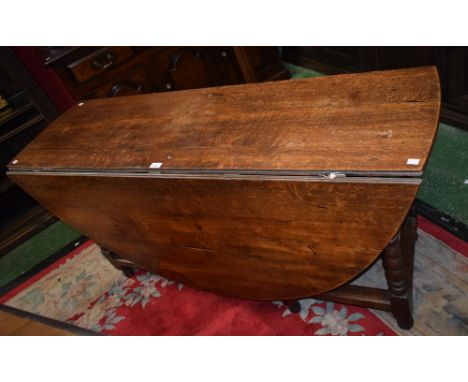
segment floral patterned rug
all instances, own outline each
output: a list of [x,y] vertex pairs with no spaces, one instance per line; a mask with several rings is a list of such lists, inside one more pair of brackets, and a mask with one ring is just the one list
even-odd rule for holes
[[[416,286],[415,329],[411,331],[403,331],[396,326],[390,315],[362,308],[317,300],[312,298],[300,300],[301,311],[293,314],[282,302],[255,302],[222,297],[213,294],[192,289],[154,274],[139,272],[129,279],[113,268],[102,255],[98,246],[92,241],[88,241],[29,280],[0,298],[1,303],[109,335],[385,335],[408,334],[467,334],[466,274],[467,268],[466,257],[434,236],[420,230],[420,238],[417,244],[415,279]],[[437,268],[435,262],[440,261],[447,274],[438,272],[438,280],[428,281],[421,274],[435,275],[425,270],[426,264],[417,264],[423,257],[418,253],[426,251],[428,244],[430,251],[438,253],[426,267]],[[381,277],[378,263],[365,278],[358,279],[358,283],[365,284]],[[464,243],[457,243],[456,249],[465,251]],[[435,301],[430,295],[437,291]]]

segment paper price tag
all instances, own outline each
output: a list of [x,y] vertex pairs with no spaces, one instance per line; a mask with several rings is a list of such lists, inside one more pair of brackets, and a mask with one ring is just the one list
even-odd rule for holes
[[155,169],[159,168],[164,164],[160,162],[153,162],[155,163],[151,163],[149,167],[150,168]]
[[414,158],[410,158],[407,160],[407,164],[410,165],[419,165],[420,161],[420,159]]

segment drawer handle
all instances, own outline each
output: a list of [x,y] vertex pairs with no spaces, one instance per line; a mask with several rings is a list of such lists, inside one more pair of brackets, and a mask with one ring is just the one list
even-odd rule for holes
[[105,58],[108,60],[107,62],[103,63],[99,60],[95,59],[92,63],[93,66],[98,69],[105,69],[111,67],[114,63],[114,58],[111,54],[107,54]]
[[137,93],[146,93],[146,89],[144,85],[142,84],[136,84],[128,82],[122,82],[115,84],[112,88],[109,94],[109,97],[112,97],[119,96],[119,94],[122,90],[129,89],[133,90]]

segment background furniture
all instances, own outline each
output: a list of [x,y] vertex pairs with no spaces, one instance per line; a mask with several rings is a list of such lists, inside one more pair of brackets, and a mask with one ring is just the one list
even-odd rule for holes
[[24,147],[50,122],[58,115],[55,108],[35,82],[30,74],[16,57],[10,48],[0,48],[0,93],[6,102],[0,111],[0,218],[0,254],[4,253],[11,249],[21,241],[29,237],[51,223],[55,218],[13,183],[5,174],[7,163]]
[[289,78],[289,74],[282,64],[278,48],[272,47],[42,47],[40,52],[46,65],[54,69],[76,100],[108,97],[155,92],[161,92],[253,82],[269,81]]
[[462,47],[283,47],[283,56],[285,60],[295,64],[304,66],[331,74],[347,72],[356,72],[433,65],[437,66],[441,82],[442,98],[442,107],[441,120],[454,126],[468,129],[468,47]]

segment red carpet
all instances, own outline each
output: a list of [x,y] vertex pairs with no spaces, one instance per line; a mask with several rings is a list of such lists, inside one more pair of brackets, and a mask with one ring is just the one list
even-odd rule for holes
[[[300,300],[301,312],[292,314],[282,302],[255,302],[223,297],[189,288],[145,272],[140,272],[128,280],[109,264],[93,241],[88,241],[20,286],[0,298],[0,302],[21,309],[56,319],[99,332],[112,335],[396,335],[395,331],[374,313],[367,309],[309,299]],[[447,239],[444,244],[454,247],[466,256],[466,243],[451,236],[445,238],[446,232],[423,219],[419,219],[420,227],[439,240]]]
[[[263,302],[244,301],[230,298],[226,298],[184,287],[180,289],[176,284],[164,285],[165,281],[147,274],[141,274],[133,278],[134,283],[126,289],[113,290],[105,296],[107,300],[113,293],[123,303],[116,310],[109,322],[119,323],[106,330],[105,319],[102,325],[105,333],[120,335],[286,335],[335,334],[359,335],[394,334],[385,324],[368,310],[333,304],[318,303],[311,299],[302,301],[302,314],[289,314],[287,307]],[[69,322],[74,322],[77,317],[73,317]]]
[[301,300],[301,313],[293,314],[281,303],[247,301],[223,297],[189,288],[169,281],[161,277],[144,272],[140,272],[128,280],[110,267],[99,252],[99,248],[92,241],[88,241],[63,258],[17,288],[0,298],[0,302],[106,334],[117,335],[323,335],[395,335],[394,331],[369,310],[308,299]]

